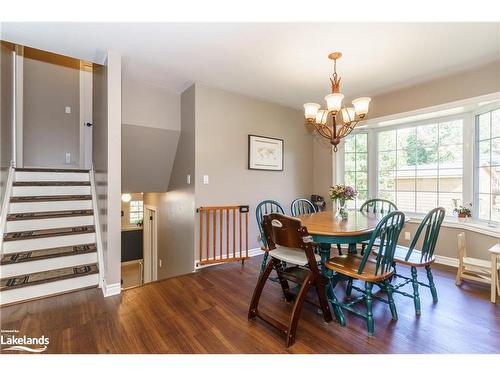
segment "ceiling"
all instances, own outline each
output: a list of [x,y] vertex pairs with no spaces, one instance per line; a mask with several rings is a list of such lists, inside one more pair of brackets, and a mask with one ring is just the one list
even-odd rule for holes
[[323,98],[329,91],[329,76],[332,72],[332,63],[326,56],[333,51],[341,51],[344,55],[338,62],[338,73],[343,77],[341,90],[347,97],[372,96],[485,64],[500,59],[500,23],[267,23],[1,23],[2,39],[21,44],[103,64],[107,50],[119,51],[123,56],[123,78],[150,83],[180,93],[193,82],[197,82],[248,95],[300,109],[303,102],[313,101],[323,103]]

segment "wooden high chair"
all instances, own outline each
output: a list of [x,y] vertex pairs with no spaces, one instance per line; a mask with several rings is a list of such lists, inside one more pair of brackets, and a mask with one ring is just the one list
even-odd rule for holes
[[[277,213],[272,213],[263,216],[262,225],[268,252],[270,259],[264,270],[260,275],[250,304],[248,315],[249,320],[257,317],[283,332],[286,336],[286,348],[294,343],[299,319],[302,306],[310,287],[314,286],[316,290],[320,308],[322,311],[325,322],[331,321],[332,317],[326,294],[325,286],[328,281],[319,271],[318,266],[319,256],[314,253],[313,243],[307,231],[307,227],[302,226],[300,220]],[[288,303],[295,300],[291,316],[287,324],[281,323],[258,309],[259,301],[266,282],[273,268],[277,273],[279,282]],[[300,290],[296,295],[290,290],[288,280],[300,286]]]
[[500,245],[496,245],[489,249],[491,256],[491,261],[468,257],[466,249],[465,233],[462,232],[457,235],[458,247],[459,265],[457,270],[456,281],[457,286],[461,285],[463,279],[476,281],[477,282],[488,284],[491,286],[491,302],[496,304],[496,296],[500,294],[500,285],[498,273],[500,269],[500,264],[498,261],[498,257],[500,254]]

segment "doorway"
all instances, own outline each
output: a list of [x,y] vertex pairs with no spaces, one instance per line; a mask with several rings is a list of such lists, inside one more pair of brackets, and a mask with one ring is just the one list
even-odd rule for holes
[[144,275],[144,282],[156,281],[158,278],[157,272],[158,268],[157,235],[157,209],[153,206],[145,205],[144,208]]

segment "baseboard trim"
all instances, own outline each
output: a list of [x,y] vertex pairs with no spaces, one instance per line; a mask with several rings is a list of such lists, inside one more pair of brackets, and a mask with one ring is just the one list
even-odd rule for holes
[[[459,263],[459,261],[457,258],[453,258],[439,255],[435,255],[435,263],[445,265],[457,268]],[[248,254],[249,257],[253,257],[257,256],[265,254],[263,253],[265,252],[260,249],[262,248],[252,248],[254,249],[249,249]],[[214,265],[218,265],[216,264],[210,264],[212,265],[202,266],[205,267]],[[203,267],[199,267],[197,268],[201,268]]]
[[108,297],[116,295],[119,295],[121,292],[121,283],[110,284],[108,285],[104,279],[102,290],[104,297]]
[[447,257],[445,256],[435,255],[436,261],[435,260],[436,263],[445,265],[453,267],[458,268],[459,262],[460,261],[456,258]]

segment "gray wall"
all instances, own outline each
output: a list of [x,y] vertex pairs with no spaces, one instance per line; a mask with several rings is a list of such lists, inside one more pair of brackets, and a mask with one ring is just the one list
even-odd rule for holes
[[179,130],[162,129],[150,127],[129,125],[122,124],[122,192],[163,192],[167,191],[178,143],[180,132]]
[[194,264],[195,236],[195,190],[196,182],[194,178],[191,179],[191,184],[187,185],[186,178],[188,174],[194,177],[195,169],[195,86],[193,85],[181,95],[181,131],[167,193],[144,193],[144,204],[158,207],[158,255],[164,266],[158,269],[158,279],[165,278],[193,272]]
[[[282,203],[288,213],[291,201],[299,197],[309,197],[313,191],[313,141],[305,126],[302,112],[297,110],[238,94],[196,84],[196,206],[249,204],[250,208],[249,219],[249,249],[260,247],[258,230],[255,218],[255,209],[257,204],[264,199],[274,199]],[[261,171],[248,169],[248,134],[273,137],[284,139],[284,171]],[[209,175],[209,185],[201,184],[203,175]]]
[[[23,89],[23,154],[24,166],[49,167],[77,167],[79,163],[79,60],[36,50],[24,48]],[[65,156],[67,152],[71,153],[71,164],[65,164]],[[65,106],[71,107],[71,114],[65,113]]]
[[167,191],[180,133],[180,95],[161,88],[156,87],[149,84],[132,81],[124,81],[122,87],[122,192],[163,192]]
[[13,158],[13,140],[12,136],[13,116],[13,95],[14,91],[13,82],[13,78],[14,68],[12,58],[13,45],[2,41],[0,45],[1,50],[0,57],[0,139],[0,205],[3,200],[6,182],[8,175],[8,169]]

